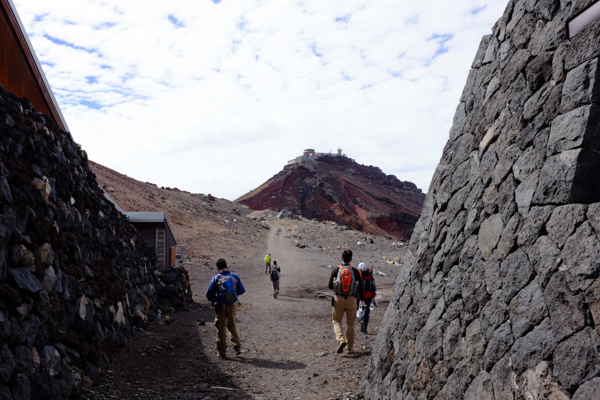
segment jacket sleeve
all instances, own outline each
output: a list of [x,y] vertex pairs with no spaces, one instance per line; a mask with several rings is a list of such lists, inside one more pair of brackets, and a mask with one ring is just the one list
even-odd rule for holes
[[206,292],[206,297],[211,303],[215,303],[217,299],[216,285],[216,281],[217,277],[216,276],[211,279],[208,288]]
[[364,299],[364,291],[362,279],[360,273],[357,269],[353,268],[353,271],[355,278],[358,282],[359,283],[357,293],[358,296],[361,300]]
[[331,290],[335,289],[333,287],[333,281],[334,279],[337,275],[339,268],[340,267],[337,267],[333,269],[329,279],[328,286],[329,289]]
[[240,278],[235,273],[234,276],[237,281],[236,290],[237,295],[240,295],[245,293],[245,289],[242,283]]

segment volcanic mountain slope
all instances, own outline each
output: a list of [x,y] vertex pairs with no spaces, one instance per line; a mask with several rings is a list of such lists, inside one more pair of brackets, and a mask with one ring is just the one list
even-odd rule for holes
[[[173,188],[162,188],[150,183],[141,182],[111,169],[90,161],[89,163],[96,176],[98,182],[119,205],[125,211],[164,211],[178,243],[186,245],[186,256],[193,258],[200,258],[211,265],[220,257],[225,257],[238,259],[251,255],[252,245],[256,244],[256,251],[261,250],[269,229],[264,225],[245,217],[251,210],[244,206],[230,201],[203,194],[191,193]],[[236,264],[236,260],[231,260],[231,264]]]
[[272,209],[278,211],[287,209],[306,218],[314,218],[320,221],[330,220],[372,234],[388,234],[398,238],[409,238],[412,233],[412,229],[419,217],[425,196],[413,183],[400,181],[393,175],[386,175],[378,167],[361,165],[346,156],[324,155],[315,159],[287,166],[261,186],[236,200],[254,210]]

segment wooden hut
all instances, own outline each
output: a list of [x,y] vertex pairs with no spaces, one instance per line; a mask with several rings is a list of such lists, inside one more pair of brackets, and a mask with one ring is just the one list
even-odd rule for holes
[[166,218],[164,212],[124,212],[130,221],[136,228],[142,237],[146,245],[155,251],[157,258],[157,263],[160,271],[164,271],[176,265],[176,250],[177,244]]

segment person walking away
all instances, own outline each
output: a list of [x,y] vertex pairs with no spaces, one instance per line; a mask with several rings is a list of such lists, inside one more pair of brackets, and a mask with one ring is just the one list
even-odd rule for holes
[[[353,254],[351,250],[343,250],[342,257],[343,264],[332,270],[328,285],[329,289],[334,290],[332,320],[338,346],[337,353],[342,353],[347,345],[347,354],[353,354],[354,336],[354,327],[356,319],[356,315],[358,299],[363,297],[363,289],[359,271],[350,264]],[[347,330],[345,336],[343,331],[342,322],[344,313],[346,317]]]
[[271,270],[270,276],[271,282],[272,280],[273,295],[274,299],[278,297],[280,285],[279,287],[281,272],[281,268],[277,265],[277,261],[273,261],[273,266]]
[[376,292],[376,286],[374,278],[372,272],[372,270],[367,268],[366,264],[361,262],[358,267],[363,287],[363,295],[361,299],[365,305],[365,311],[363,319],[361,323],[361,332],[367,333],[370,311],[371,302],[375,302]]
[[266,270],[265,271],[266,274],[270,274],[271,270],[271,255],[269,252],[265,257]]
[[219,259],[216,264],[219,273],[213,277],[209,284],[206,294],[207,299],[211,302],[215,310],[215,326],[217,330],[217,342],[218,357],[224,360],[226,357],[227,344],[226,339],[226,329],[229,333],[229,338],[237,355],[241,354],[241,341],[236,326],[235,318],[238,296],[245,293],[245,289],[239,277],[235,274],[229,271],[225,259]]

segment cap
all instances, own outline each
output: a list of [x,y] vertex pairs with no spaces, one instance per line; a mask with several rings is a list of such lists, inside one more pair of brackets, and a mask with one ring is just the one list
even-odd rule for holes
[[360,262],[358,268],[359,270],[363,270],[367,269],[367,267],[365,263],[361,262],[361,264]]

